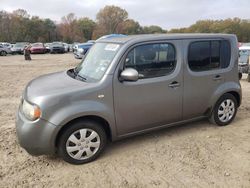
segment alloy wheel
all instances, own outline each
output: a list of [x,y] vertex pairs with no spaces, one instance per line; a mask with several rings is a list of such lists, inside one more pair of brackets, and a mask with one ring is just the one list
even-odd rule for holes
[[87,128],[83,128],[76,131],[71,134],[66,142],[66,150],[69,156],[77,160],[83,160],[87,159],[91,157],[99,150],[100,146],[100,137],[98,134],[98,133],[91,129]]
[[218,109],[218,117],[220,121],[225,123],[226,122],[230,121],[234,115],[235,111],[235,106],[234,101],[230,99],[227,99],[223,101],[220,105]]

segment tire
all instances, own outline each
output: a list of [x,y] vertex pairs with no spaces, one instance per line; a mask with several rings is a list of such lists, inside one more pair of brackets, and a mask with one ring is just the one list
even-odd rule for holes
[[250,72],[247,77],[247,81],[250,82]]
[[[59,140],[58,149],[59,156],[65,161],[72,164],[82,164],[90,162],[96,159],[101,153],[104,149],[107,141],[107,137],[104,129],[97,123],[90,121],[79,121],[69,125],[69,126],[61,135]],[[90,136],[94,138],[91,139]]]
[[3,51],[1,51],[0,54],[2,56],[6,56],[7,54],[7,52]]
[[237,112],[238,105],[236,100],[234,96],[232,94],[226,93],[217,101],[215,105],[212,113],[209,119],[211,123],[215,124],[219,126],[225,126],[231,123],[234,119]]
[[237,74],[239,75],[239,80],[243,79],[242,78],[242,73]]

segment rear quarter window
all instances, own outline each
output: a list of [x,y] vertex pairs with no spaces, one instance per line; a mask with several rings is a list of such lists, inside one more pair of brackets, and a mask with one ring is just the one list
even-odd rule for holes
[[201,71],[207,71],[217,69],[221,69],[226,68],[228,67],[230,63],[231,53],[230,43],[226,40],[211,40],[209,41],[200,41],[192,42],[189,47],[188,54],[188,63],[189,67],[191,70],[196,72]]

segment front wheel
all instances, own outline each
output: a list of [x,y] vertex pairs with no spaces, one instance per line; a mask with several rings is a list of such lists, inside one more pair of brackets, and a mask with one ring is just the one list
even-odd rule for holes
[[82,122],[77,122],[71,125],[69,125],[70,127],[66,129],[63,133],[60,138],[58,147],[59,151],[59,155],[67,162],[71,163],[72,164],[82,164],[90,162],[96,159],[101,153],[103,151],[106,144],[106,134],[102,127],[98,124],[94,122],[86,121]]
[[213,124],[217,124],[219,126],[224,126],[230,124],[233,120],[234,119],[237,112],[237,108],[238,108],[237,102],[235,98],[232,94],[226,93],[228,94],[224,94],[216,103],[210,118],[209,119]]
[[7,52],[3,51],[2,50],[0,54],[2,55],[0,56],[6,56],[7,54]]

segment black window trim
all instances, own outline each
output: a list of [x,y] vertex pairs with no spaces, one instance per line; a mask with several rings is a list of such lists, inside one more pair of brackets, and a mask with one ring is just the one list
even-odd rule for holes
[[[187,58],[186,60],[188,69],[194,73],[210,72],[220,70],[224,70],[230,67],[231,62],[232,54],[231,44],[229,39],[221,38],[213,38],[209,39],[203,39],[205,40],[199,39],[191,41],[188,45]],[[230,52],[230,58],[228,66],[224,68],[219,68],[207,70],[195,71],[190,68],[189,63],[190,47],[193,43],[202,42],[209,42],[210,44],[209,55],[210,53],[210,64],[211,62],[211,42],[213,41],[226,41],[228,43]],[[221,50],[221,49],[222,48],[218,49]]]
[[145,41],[133,44],[131,46],[127,47],[126,51],[123,54],[121,60],[120,58],[121,65],[119,65],[118,78],[120,74],[125,68],[125,62],[126,58],[130,51],[139,46],[147,45],[162,44],[168,44],[172,46],[174,50],[175,60],[174,59],[175,65],[175,66],[173,70],[166,75],[153,77],[147,78],[141,78],[138,80],[146,80],[151,79],[160,78],[172,75],[175,71],[177,66],[177,52],[175,44],[172,42],[170,41],[177,41],[173,39],[169,40],[166,41],[164,40]]

